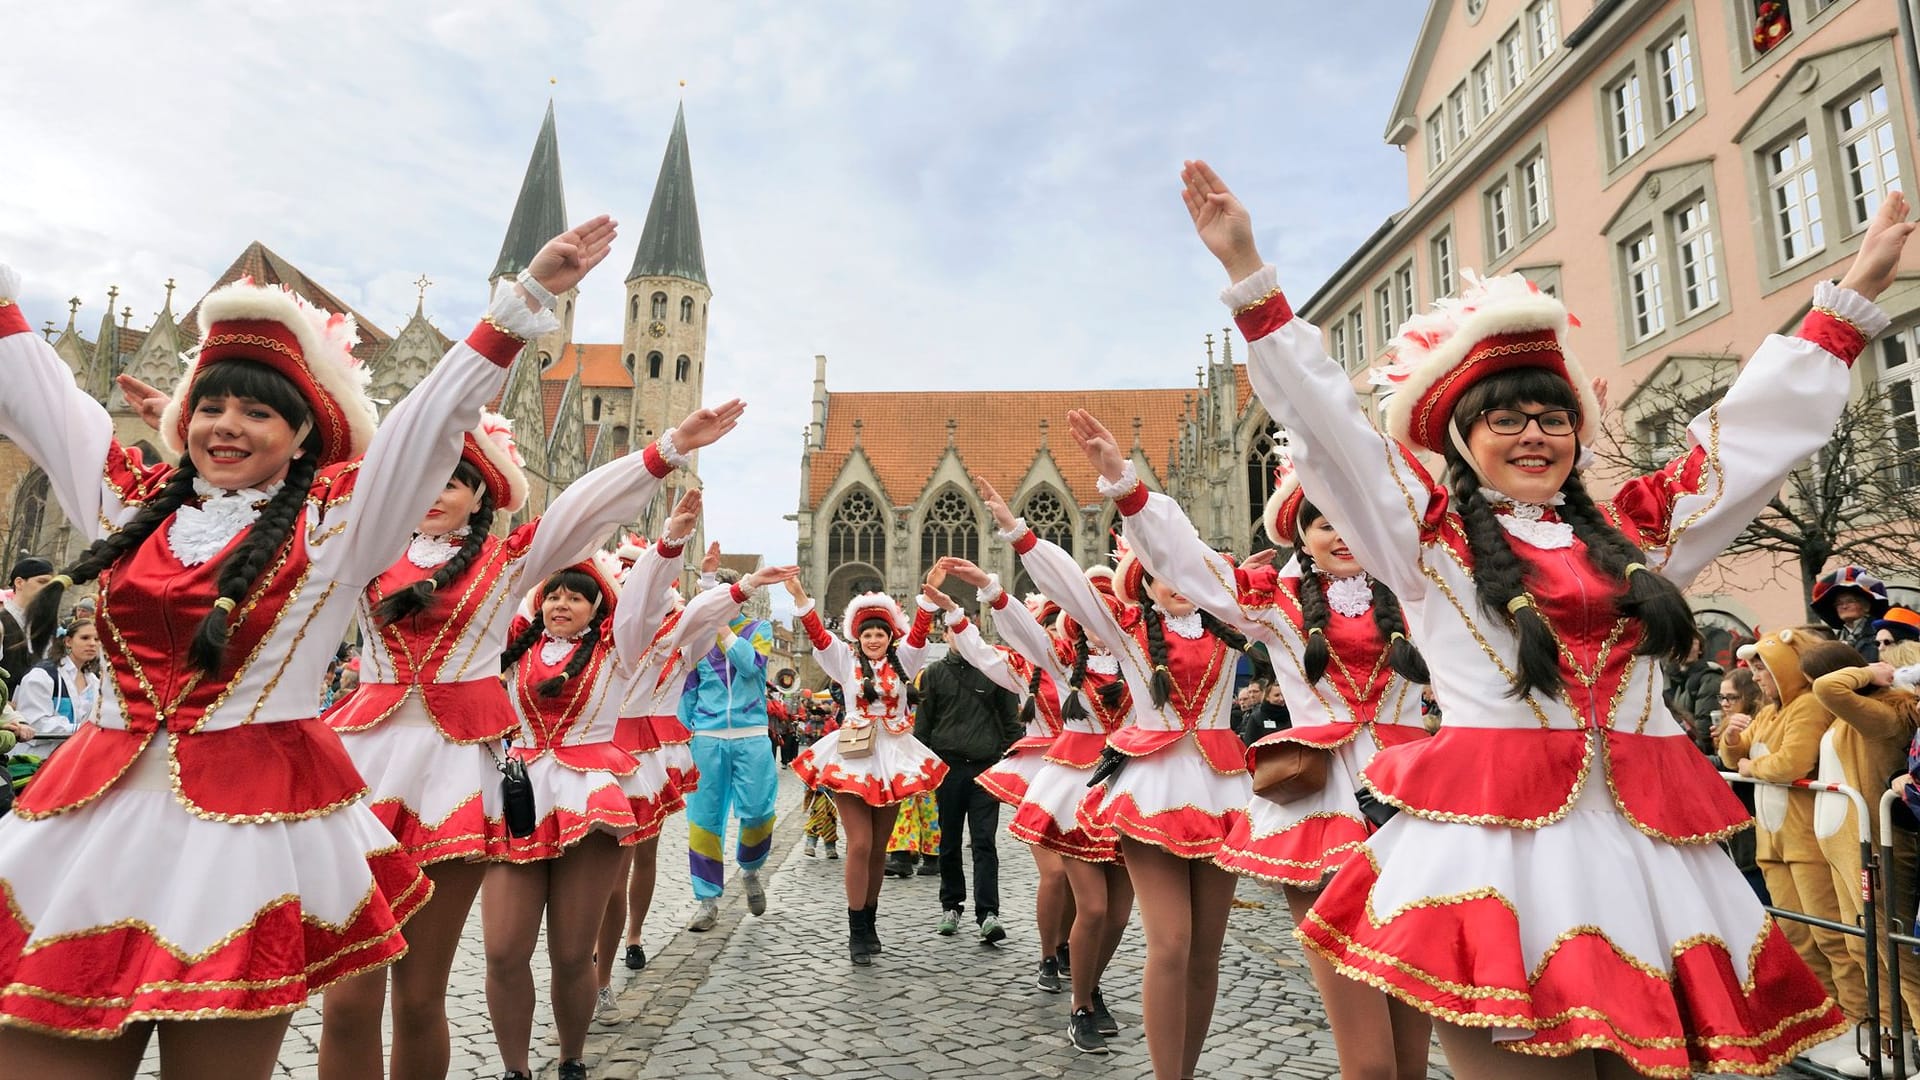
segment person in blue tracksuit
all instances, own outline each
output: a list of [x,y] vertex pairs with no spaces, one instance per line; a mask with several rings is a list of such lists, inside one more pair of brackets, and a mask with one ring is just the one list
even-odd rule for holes
[[[679,717],[692,733],[692,755],[701,780],[687,801],[691,885],[699,907],[688,928],[699,933],[713,928],[724,881],[724,842],[729,815],[739,817],[736,857],[752,915],[764,914],[767,897],[758,873],[770,851],[778,776],[768,728],[766,673],[773,634],[769,622],[741,617],[731,622],[687,676],[688,686],[680,704]],[[737,574],[717,568],[718,548],[713,545],[703,566],[702,583],[730,584]]]

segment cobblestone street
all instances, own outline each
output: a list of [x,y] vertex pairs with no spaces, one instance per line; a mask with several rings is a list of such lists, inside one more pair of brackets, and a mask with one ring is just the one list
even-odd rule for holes
[[[621,1015],[591,1034],[586,1059],[597,1078],[833,1077],[837,1080],[912,1080],[916,1078],[1146,1076],[1149,1068],[1139,1022],[1139,982],[1144,953],[1136,917],[1103,987],[1123,1029],[1106,1057],[1078,1055],[1066,1041],[1067,996],[1046,994],[1034,987],[1033,866],[1023,846],[1001,835],[1003,917],[1010,935],[999,948],[981,945],[969,930],[948,939],[933,932],[939,913],[936,876],[887,881],[880,907],[880,932],[888,950],[870,969],[854,969],[846,958],[841,863],[805,856],[801,849],[798,782],[783,771],[766,917],[751,918],[736,884],[730,882],[716,930],[702,935],[684,931],[693,906],[685,863],[685,818],[676,815],[662,839],[659,894],[645,934],[650,966],[640,974],[615,969]],[[1278,1077],[1318,1080],[1337,1076],[1334,1052],[1303,964],[1289,939],[1290,923],[1281,898],[1243,881],[1222,962],[1221,993],[1200,1075],[1231,1080]],[[500,1074],[485,1007],[479,915],[476,908],[454,972],[449,1008],[453,1029],[452,1080],[490,1080]],[[280,1077],[315,1078],[320,1018],[317,1000],[296,1016],[282,1053]],[[556,1059],[542,953],[535,956],[539,998],[533,1057],[538,1077],[553,1077]],[[151,1058],[142,1076],[158,1076]]]

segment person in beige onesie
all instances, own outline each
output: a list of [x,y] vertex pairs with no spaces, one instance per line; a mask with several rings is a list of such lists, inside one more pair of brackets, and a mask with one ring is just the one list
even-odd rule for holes
[[[1811,628],[1784,628],[1740,649],[1762,690],[1773,702],[1745,724],[1738,715],[1724,722],[1719,748],[1723,762],[1743,775],[1774,784],[1812,777],[1818,764],[1821,742],[1833,719],[1814,696],[1800,665],[1800,652],[1827,637]],[[1775,906],[1834,921],[1842,918],[1831,871],[1814,832],[1814,794],[1762,786],[1756,787],[1757,861]],[[1864,970],[1847,949],[1846,934],[1785,919],[1779,921],[1783,932],[1836,999],[1847,1018],[1857,1024],[1866,1014]]]
[[[1886,839],[1879,835],[1878,800],[1890,777],[1906,776],[1908,748],[1920,719],[1920,696],[1892,685],[1894,666],[1889,663],[1869,664],[1857,650],[1841,642],[1822,642],[1801,653],[1802,670],[1812,681],[1813,696],[1837,718],[1822,743],[1821,778],[1837,779],[1863,793],[1874,810],[1871,823],[1876,847]],[[1843,921],[1854,922],[1861,916],[1858,888],[1861,870],[1856,811],[1850,800],[1821,795],[1816,802],[1816,832],[1831,869]],[[1911,832],[1896,829],[1893,838],[1893,865],[1883,868],[1883,880],[1898,880],[1909,893],[1901,901],[1911,911],[1910,883],[1914,877],[1920,842]],[[1920,1015],[1920,964],[1904,964],[1898,998],[1907,1006],[1907,1029],[1912,1031],[1912,1018]],[[1865,964],[1864,942],[1848,936],[1847,944],[1858,965]],[[1882,1022],[1891,1023],[1895,996],[1883,992]],[[1879,930],[1886,933],[1889,909],[1882,903]],[[1882,987],[1890,985],[1882,951]],[[1842,776],[1829,776],[1836,764]]]

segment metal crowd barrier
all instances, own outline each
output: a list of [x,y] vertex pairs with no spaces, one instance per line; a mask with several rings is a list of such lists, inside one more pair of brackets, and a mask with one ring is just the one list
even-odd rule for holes
[[[1899,1072],[1889,1078],[1881,1066],[1882,1056],[1889,1048],[1882,1044],[1880,954],[1882,943],[1876,914],[1884,903],[1890,913],[1897,910],[1883,897],[1882,852],[1874,848],[1868,804],[1860,792],[1846,785],[1807,779],[1776,783],[1722,771],[1720,775],[1731,784],[1740,783],[1835,794],[1846,797],[1855,807],[1861,853],[1861,925],[1855,926],[1767,904],[1766,910],[1777,918],[1823,928],[1864,940],[1868,1044],[1878,1052],[1864,1053],[1869,1069],[1869,1080],[1900,1080],[1906,1076],[1898,1007],[1892,1031],[1896,1045],[1889,1056],[1899,1063]],[[1898,947],[1888,942],[1890,973],[1898,1001]],[[1885,798],[1880,805],[1883,837],[1889,837],[1891,810]],[[1920,945],[1920,940],[1902,935],[1888,935],[1894,939]],[[1892,862],[1890,845],[1883,845],[1888,866]]]
[[1890,789],[1881,796],[1878,809],[1882,842],[1880,850],[1881,862],[1885,869],[1883,891],[1889,931],[1886,935],[1890,989],[1897,1006],[1890,1011],[1893,1018],[1889,1039],[1888,1056],[1895,1062],[1897,1077],[1906,1077],[1916,1064],[1907,1060],[1901,993],[1901,958],[1906,948],[1920,948],[1920,937],[1914,936],[1913,915],[1914,898],[1907,898],[1907,908],[1902,908],[1896,876],[1889,871],[1896,865],[1892,840],[1895,834],[1892,811],[1901,797]]

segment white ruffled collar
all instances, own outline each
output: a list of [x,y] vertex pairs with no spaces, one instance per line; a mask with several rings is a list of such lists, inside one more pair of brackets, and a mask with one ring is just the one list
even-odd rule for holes
[[567,658],[570,653],[579,642],[581,636],[585,631],[566,637],[555,636],[549,631],[543,630],[540,656],[543,663],[549,666],[557,665]]
[[1324,593],[1330,608],[1341,615],[1351,618],[1365,615],[1372,606],[1373,596],[1371,579],[1364,573],[1343,577],[1327,576],[1324,581]]
[[284,482],[276,482],[263,489],[248,488],[231,491],[219,488],[196,476],[192,481],[193,492],[200,498],[199,506],[184,504],[176,510],[168,527],[168,542],[174,554],[184,565],[193,566],[206,562],[223,550],[243,531],[256,521],[264,507],[284,487]]
[[1548,520],[1547,515],[1555,508],[1565,504],[1565,495],[1557,492],[1548,503],[1528,503],[1520,502],[1494,489],[1482,487],[1479,491],[1492,507],[1501,526],[1512,536],[1534,547],[1544,549],[1564,549],[1573,546],[1574,533],[1571,525],[1558,519]]
[[464,542],[470,531],[468,527],[462,527],[441,535],[415,534],[410,542],[407,554],[407,560],[417,567],[428,569],[439,567],[449,561]]
[[1198,609],[1181,616],[1176,616],[1166,613],[1162,608],[1161,612],[1163,625],[1177,635],[1186,640],[1198,640],[1205,632],[1201,615]]
[[1102,652],[1098,653],[1090,653],[1086,665],[1088,671],[1106,675],[1117,675],[1119,671],[1118,659],[1114,654]]

